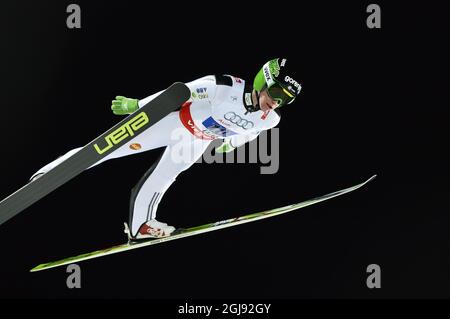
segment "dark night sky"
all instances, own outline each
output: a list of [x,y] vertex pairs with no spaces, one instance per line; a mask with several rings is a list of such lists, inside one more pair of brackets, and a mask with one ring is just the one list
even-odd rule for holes
[[[260,175],[258,164],[197,164],[181,175],[160,204],[158,218],[182,228],[294,203],[356,184],[376,173],[379,177],[365,188],[351,194],[283,216],[139,250],[81,263],[83,289],[67,290],[65,267],[31,275],[28,270],[36,264],[123,243],[122,222],[128,219],[128,201],[131,189],[159,154],[159,150],[106,163],[79,176],[0,227],[0,298],[413,298],[450,298],[450,214],[446,201],[450,188],[447,149],[449,63],[447,11],[438,2],[421,6],[377,2],[382,6],[382,29],[370,31],[365,24],[365,7],[371,2],[298,4],[296,8],[246,9],[226,5],[194,3],[180,5],[169,2],[157,8],[149,1],[81,1],[82,29],[70,31],[65,25],[67,1],[30,3],[3,0],[0,15],[1,50],[0,55],[2,113],[0,198],[5,197],[23,185],[34,171],[65,152],[88,142],[120,120],[108,109],[114,95],[143,98],[177,81],[189,81],[207,74],[228,73],[251,81],[265,60],[286,55],[303,82],[303,95],[291,106],[282,109],[280,128],[280,169],[276,175]],[[382,270],[382,288],[374,291],[365,286],[367,264],[378,263]]]

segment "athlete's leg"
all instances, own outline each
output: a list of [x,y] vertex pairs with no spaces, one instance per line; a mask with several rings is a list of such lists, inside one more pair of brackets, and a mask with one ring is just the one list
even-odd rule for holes
[[[169,145],[171,142],[173,131],[181,128],[181,123],[179,119],[179,112],[172,112],[164,118],[139,135],[134,138],[124,145],[102,159],[93,165],[88,168],[90,168],[95,166],[110,159],[136,154],[157,148]],[[72,150],[41,168],[33,175],[31,179],[37,176],[44,174],[82,149],[81,147]]]
[[[130,224],[132,236],[135,236],[142,224],[148,221],[156,218],[156,212],[160,201],[164,194],[180,173],[193,165],[206,149],[211,142],[197,139],[178,149],[176,144],[168,146],[160,158],[146,173],[132,190],[130,205]],[[181,158],[177,153],[180,149],[185,152],[185,156]],[[196,139],[195,137],[191,136],[190,139]]]

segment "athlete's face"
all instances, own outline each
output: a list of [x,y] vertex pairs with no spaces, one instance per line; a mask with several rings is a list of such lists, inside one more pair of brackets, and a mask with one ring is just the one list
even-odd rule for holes
[[270,97],[267,92],[267,90],[262,90],[259,96],[259,101],[260,109],[264,112],[266,112],[270,110],[270,109],[274,109],[278,107],[278,106],[277,102]]

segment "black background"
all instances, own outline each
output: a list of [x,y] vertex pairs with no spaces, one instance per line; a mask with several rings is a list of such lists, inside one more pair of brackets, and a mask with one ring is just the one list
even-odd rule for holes
[[[286,56],[301,78],[303,94],[294,105],[281,109],[280,138],[280,169],[276,175],[259,175],[259,164],[197,164],[177,178],[159,206],[158,218],[173,225],[186,227],[290,204],[356,184],[376,173],[379,177],[363,190],[280,217],[82,263],[82,289],[66,288],[65,267],[38,273],[27,272],[37,264],[123,243],[122,222],[127,220],[130,190],[158,156],[159,150],[111,161],[82,174],[0,227],[0,298],[290,298],[450,298],[450,214],[446,201],[450,190],[447,151],[449,63],[448,37],[449,17],[441,2],[413,5],[408,2],[382,3],[382,29],[372,31],[365,26],[367,1],[298,3],[254,4],[246,10],[242,2],[155,3],[148,1],[80,1],[83,28],[70,30],[66,26],[68,1],[38,2],[2,1],[0,14],[1,167],[0,195],[2,199],[22,186],[37,169],[71,149],[83,145],[121,120],[110,111],[110,100],[116,95],[143,98],[177,81],[189,81],[208,74],[229,73],[251,81],[263,63],[274,57]],[[367,264],[380,264],[382,271],[382,289],[372,290],[366,288]]]

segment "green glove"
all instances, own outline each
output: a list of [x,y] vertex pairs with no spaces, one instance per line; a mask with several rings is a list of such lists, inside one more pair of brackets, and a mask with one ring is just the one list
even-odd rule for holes
[[127,98],[123,96],[116,96],[114,100],[112,102],[111,108],[114,114],[119,115],[123,115],[130,114],[134,112],[138,109],[138,101],[137,99]]
[[227,153],[232,151],[236,148],[229,143],[229,141],[224,141],[220,146],[215,149],[215,152],[218,153]]

